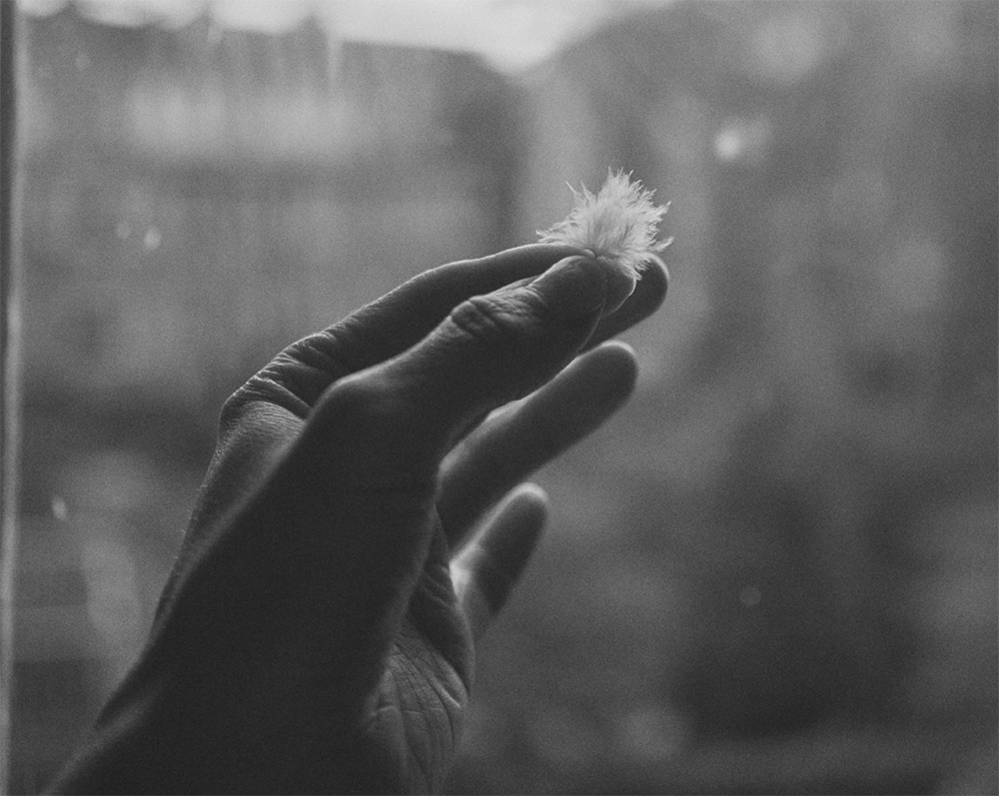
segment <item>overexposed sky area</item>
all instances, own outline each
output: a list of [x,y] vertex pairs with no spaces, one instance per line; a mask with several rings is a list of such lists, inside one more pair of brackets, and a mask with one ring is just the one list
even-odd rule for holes
[[373,0],[339,0],[325,3],[335,14],[334,23],[344,37],[399,42],[479,52],[502,67],[515,69],[542,60],[569,40],[585,32],[605,18],[635,6],[620,0]]
[[662,4],[670,0],[18,0],[23,11],[31,15],[46,15],[56,12],[70,2],[85,16],[106,24],[121,26],[159,24],[170,27],[180,27],[207,10],[221,26],[279,32],[295,26],[312,13],[340,39],[394,43],[480,53],[501,70],[514,71],[533,66],[609,17],[625,14],[639,6]]

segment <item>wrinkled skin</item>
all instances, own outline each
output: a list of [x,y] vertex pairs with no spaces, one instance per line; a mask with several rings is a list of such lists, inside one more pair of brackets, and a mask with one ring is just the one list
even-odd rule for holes
[[[64,792],[127,793],[433,792],[440,789],[455,755],[473,674],[475,641],[499,610],[532,551],[544,523],[547,499],[538,488],[521,483],[532,471],[603,423],[629,396],[636,376],[635,356],[625,345],[601,342],[656,310],[665,295],[667,278],[661,263],[650,263],[634,294],[615,271],[564,246],[533,245],[428,271],[333,327],[290,346],[231,397],[222,410],[218,445],[172,574],[166,585],[148,644],[54,789]],[[501,414],[490,411],[530,394]]]

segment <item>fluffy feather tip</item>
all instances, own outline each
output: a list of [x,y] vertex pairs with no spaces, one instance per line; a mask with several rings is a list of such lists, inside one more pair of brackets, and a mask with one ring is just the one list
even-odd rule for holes
[[646,190],[640,181],[632,181],[630,173],[609,171],[607,180],[595,195],[584,187],[579,192],[572,188],[575,204],[568,216],[547,230],[539,232],[541,242],[573,245],[591,251],[597,258],[614,262],[634,279],[641,278],[641,264],[667,247],[673,239],[659,240],[657,227],[670,205],[656,205],[653,201],[654,191]]

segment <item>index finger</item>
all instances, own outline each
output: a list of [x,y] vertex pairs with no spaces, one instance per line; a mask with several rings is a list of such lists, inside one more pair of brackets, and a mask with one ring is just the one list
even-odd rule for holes
[[303,420],[323,392],[336,380],[391,358],[416,344],[442,322],[454,307],[472,296],[486,294],[517,281],[537,276],[562,259],[580,253],[580,249],[558,244],[529,244],[480,258],[457,261],[424,272],[330,327],[292,344],[241,387],[226,406],[223,421],[255,399],[281,406]]

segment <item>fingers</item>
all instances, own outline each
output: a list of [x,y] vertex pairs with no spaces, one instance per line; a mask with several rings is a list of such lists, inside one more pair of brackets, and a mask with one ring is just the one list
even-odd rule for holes
[[[430,271],[356,314],[331,334],[315,336],[290,349],[246,389],[242,409],[233,401],[232,427],[252,407],[254,421],[231,437],[222,459],[255,463],[252,479],[236,467],[219,473],[234,495],[203,501],[201,524],[226,532],[221,520],[238,508],[247,530],[224,566],[240,582],[271,580],[274,585],[307,569],[322,569],[337,584],[336,593],[358,595],[359,604],[387,615],[397,613],[423,564],[441,460],[470,420],[500,405],[534,391],[558,373],[590,339],[606,301],[606,266],[581,257],[564,258],[565,246],[531,246]],[[479,503],[455,508],[455,515],[474,516],[487,502],[479,494]],[[641,283],[627,306],[651,307],[657,300],[643,300]],[[274,399],[266,383],[290,397],[288,405]],[[215,545],[196,539],[195,552]],[[483,491],[494,496],[499,486],[491,484]],[[261,446],[274,454],[262,460]],[[317,389],[323,397],[313,408]],[[536,461],[548,453],[533,451]]]
[[335,325],[292,344],[236,393],[223,410],[224,429],[248,402],[262,400],[276,404],[304,419],[323,391],[337,379],[388,359],[411,347],[438,325],[456,305],[475,295],[487,294],[517,281],[535,277],[560,260],[580,251],[563,245],[537,244],[510,249],[490,256],[447,264],[420,274]]
[[524,401],[491,418],[452,450],[443,463],[437,508],[452,547],[498,499],[540,467],[589,434],[623,405],[633,390],[637,376],[636,358],[631,349],[620,343],[608,343],[579,358],[554,379]]
[[666,266],[658,257],[645,263],[642,269],[641,279],[636,283],[634,292],[630,296],[616,311],[604,315],[587,345],[594,346],[619,334],[654,313],[662,304],[666,297],[669,279]]
[[357,471],[383,484],[436,472],[442,457],[471,421],[488,411],[533,391],[556,375],[580,350],[592,333],[604,302],[606,264],[580,257],[566,258],[531,283],[474,297],[457,306],[446,320],[420,342],[396,358],[338,381],[323,397],[306,427],[326,441],[336,439],[338,449],[352,453],[344,472],[337,471],[337,484],[343,478],[359,483],[350,473]]
[[[388,618],[399,614],[387,607],[403,605],[422,565],[435,503],[440,462],[470,418],[537,389],[573,359],[594,328],[604,300],[606,264],[576,256],[565,259],[530,284],[475,297],[459,305],[443,323],[410,350],[383,363],[339,380],[324,394],[268,483],[270,495],[260,498],[263,507],[300,518],[279,527],[281,546],[311,551],[310,569],[317,561],[346,594],[365,595],[356,612],[376,608]],[[393,588],[380,591],[383,582]]]
[[460,607],[467,619],[473,638],[478,639],[503,607],[512,588],[519,578],[534,549],[543,529],[547,513],[547,498],[541,488],[525,483],[507,498],[480,531],[451,562],[451,576]]
[[[326,584],[309,602],[351,620],[338,625],[334,639],[350,641],[374,662],[394,637],[427,555],[441,459],[472,417],[538,389],[572,361],[592,333],[606,298],[605,263],[575,256],[563,260],[533,282],[463,301],[436,329],[402,355],[339,380],[326,391],[271,478],[255,514],[274,517],[260,534],[274,551],[296,550],[294,570],[306,581]],[[518,497],[498,516],[471,550],[472,593],[482,599],[477,627],[497,610],[542,527],[542,503],[535,494]],[[616,357],[600,351],[589,362]],[[285,557],[276,552],[257,561]],[[280,523],[281,516],[296,517],[294,522]],[[563,445],[557,436],[550,449]]]
[[388,639],[424,563],[434,510],[440,462],[470,418],[539,388],[574,358],[593,330],[604,301],[606,264],[574,256],[563,260],[532,283],[475,297],[459,305],[443,323],[403,354],[339,380],[326,391],[272,473],[251,511],[257,541],[275,552],[255,557],[257,561],[294,560],[287,572],[323,571],[329,592],[355,616],[384,616],[378,640]]
[[[334,326],[296,342],[279,355],[236,393],[223,410],[222,429],[229,427],[246,404],[258,399],[280,406],[303,420],[322,392],[337,379],[376,364],[408,349],[436,327],[457,305],[473,296],[487,294],[514,283],[526,284],[560,260],[580,252],[564,245],[536,244],[514,248],[482,258],[456,262],[424,272]],[[602,318],[590,344],[600,343],[643,319],[656,310],[665,297],[668,278],[662,261],[648,262],[634,292],[618,310]],[[608,297],[609,307],[621,300],[610,291]]]

